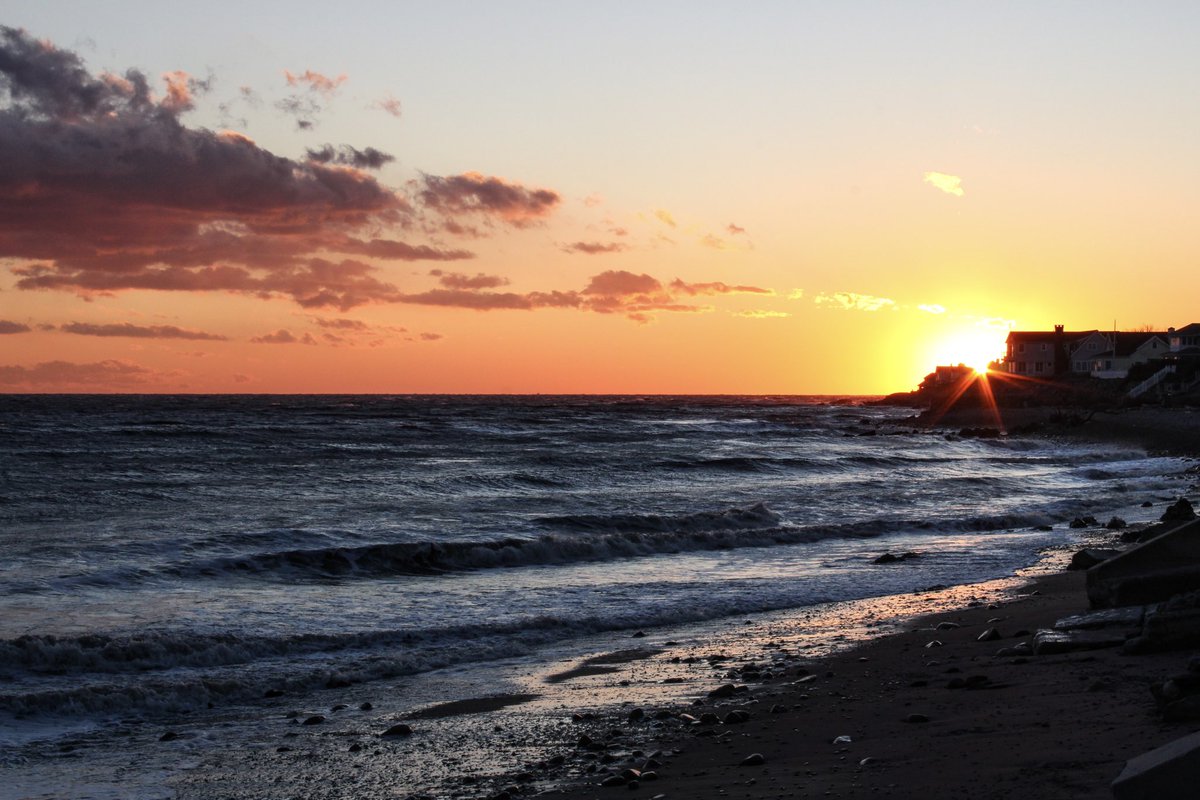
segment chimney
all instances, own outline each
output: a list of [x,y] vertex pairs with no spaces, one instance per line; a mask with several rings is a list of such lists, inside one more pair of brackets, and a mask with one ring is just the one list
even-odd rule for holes
[[1054,331],[1056,335],[1061,336],[1064,331],[1064,325],[1059,324],[1054,326]]

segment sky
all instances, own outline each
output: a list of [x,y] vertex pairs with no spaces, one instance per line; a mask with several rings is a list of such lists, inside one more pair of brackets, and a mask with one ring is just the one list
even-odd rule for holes
[[935,365],[999,357],[1007,330],[1177,327],[1200,320],[1200,54],[1200,7],[1193,3],[759,2],[755,3],[409,2],[280,3],[0,2],[0,392],[45,392],[878,394],[912,389]]

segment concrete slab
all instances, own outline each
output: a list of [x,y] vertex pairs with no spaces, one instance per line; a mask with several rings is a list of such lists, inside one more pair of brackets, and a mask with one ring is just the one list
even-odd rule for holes
[[1188,735],[1129,760],[1121,773],[1111,786],[1114,800],[1191,800],[1197,796],[1197,787],[1200,782],[1200,732]]
[[1090,601],[1095,608],[1107,608],[1160,602],[1176,594],[1200,589],[1200,520],[1179,523],[1168,531],[1088,569],[1086,575],[1087,590]]

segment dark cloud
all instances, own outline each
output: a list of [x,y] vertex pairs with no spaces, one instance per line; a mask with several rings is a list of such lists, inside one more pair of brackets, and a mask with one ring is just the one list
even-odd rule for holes
[[225,336],[200,331],[190,330],[168,325],[140,326],[129,323],[107,324],[95,324],[75,322],[60,326],[60,330],[67,333],[100,337],[118,337],[226,341]]
[[442,334],[429,332],[419,334],[422,341],[436,341],[444,338]]
[[458,175],[442,177],[430,175],[423,176],[423,188],[420,193],[421,200],[430,209],[449,216],[460,214],[478,214],[498,219],[516,227],[522,227],[532,224],[550,214],[562,199],[557,193],[548,189],[531,189],[503,179],[474,172],[469,172]]
[[[20,261],[14,271],[22,289],[58,289],[89,293],[144,288],[169,290],[234,291],[341,307],[383,299],[394,287],[367,274],[375,269],[355,261],[323,258],[329,252],[392,260],[451,260],[471,257],[470,253],[363,236],[412,217],[411,203],[358,168],[293,160],[272,154],[241,134],[189,128],[178,119],[204,84],[178,72],[167,75],[167,96],[156,101],[145,77],[137,71],[93,77],[75,55],[12,28],[0,27],[0,257]],[[382,154],[369,149],[352,151],[371,162]]]
[[311,70],[298,74],[283,70],[287,86],[302,90],[276,101],[275,108],[294,118],[298,129],[307,130],[315,126],[317,117],[324,111],[324,103],[333,98],[342,84],[348,79],[345,74],[332,78]]
[[30,325],[4,320],[0,320],[0,334],[14,334],[27,332],[31,331]]
[[437,269],[430,271],[429,275],[438,277],[440,285],[454,289],[487,289],[500,287],[508,284],[509,280],[501,276],[489,275],[481,273],[471,276],[463,273],[447,272]]
[[619,252],[626,250],[627,246],[621,243],[614,242],[610,243],[590,242],[579,241],[573,243],[561,246],[564,251],[570,253],[579,253],[591,255],[605,254]]
[[158,374],[141,366],[117,360],[106,360],[92,363],[77,363],[62,361],[41,362],[31,367],[19,365],[0,365],[0,385],[38,388],[47,386],[70,387],[92,387],[140,385],[148,382]]
[[395,161],[395,157],[371,147],[360,150],[348,145],[344,145],[335,148],[332,144],[326,144],[318,149],[308,149],[305,154],[309,160],[322,164],[327,164],[331,163],[345,165],[361,169],[379,169],[389,162]]
[[583,290],[584,294],[615,296],[658,292],[662,290],[662,285],[658,280],[647,274],[637,274],[623,270],[610,270],[598,274],[592,277],[587,287]]
[[286,329],[282,329],[260,336],[251,338],[251,343],[280,344],[295,344],[316,345],[317,341],[310,334],[306,333],[301,337],[296,336]]

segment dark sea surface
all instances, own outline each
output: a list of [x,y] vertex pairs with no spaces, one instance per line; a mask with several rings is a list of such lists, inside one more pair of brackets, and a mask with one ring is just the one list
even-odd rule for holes
[[[483,676],[491,663],[536,665],[558,647],[587,652],[591,641],[672,627],[996,578],[1033,563],[1042,549],[1072,541],[1063,523],[1080,514],[1137,516],[1141,501],[1171,494],[1182,463],[1119,445],[1060,443],[1035,438],[964,439],[912,430],[908,411],[797,397],[0,396],[0,765],[20,797],[173,797],[173,772],[151,758],[145,774],[113,778],[114,753],[159,746],[148,733],[220,720],[245,747],[262,735],[255,722],[288,707],[318,706],[338,687],[365,693],[434,686],[443,674]],[[888,568],[871,563],[878,554],[914,551],[920,557]],[[198,744],[188,757],[200,764],[213,755]]]

